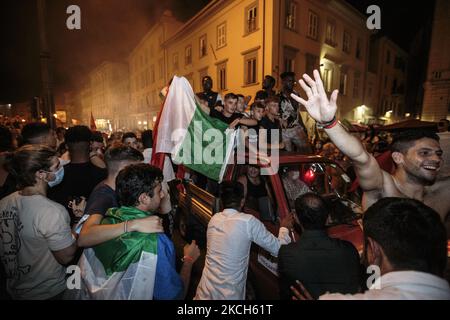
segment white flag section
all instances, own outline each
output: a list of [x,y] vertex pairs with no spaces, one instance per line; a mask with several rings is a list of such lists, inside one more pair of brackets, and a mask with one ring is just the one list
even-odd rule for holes
[[220,183],[225,173],[226,165],[233,159],[235,143],[237,131],[228,129],[228,125],[218,119],[212,118],[201,109],[196,99],[190,83],[183,77],[174,76],[162,110],[158,127],[155,152],[158,153],[170,153],[174,163],[181,164]]
[[104,266],[96,256],[94,250],[90,248],[85,250],[79,261],[79,265],[81,272],[81,287],[75,294],[70,296],[71,299],[84,300],[152,300],[155,281],[157,259],[157,255],[153,253],[142,251],[141,257],[138,262],[130,264],[125,272],[115,272],[111,275],[107,276]]
[[169,153],[174,156],[177,152],[179,147],[173,139],[173,133],[181,129],[187,130],[192,120],[196,110],[195,95],[188,81],[183,77],[174,76],[167,96],[163,107],[159,124],[158,131],[156,149],[156,153]]

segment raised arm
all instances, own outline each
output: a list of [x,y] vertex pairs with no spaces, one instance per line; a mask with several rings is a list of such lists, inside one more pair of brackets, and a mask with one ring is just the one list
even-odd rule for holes
[[318,71],[314,69],[314,79],[305,74],[299,82],[309,99],[305,100],[295,94],[291,94],[292,98],[304,105],[310,116],[320,124],[324,125],[325,131],[338,149],[352,160],[357,174],[359,178],[361,188],[365,191],[373,191],[377,190],[381,191],[383,187],[383,172],[374,157],[365,149],[360,141],[355,137],[348,133],[340,123],[335,124],[336,118],[337,104],[338,90],[334,90],[329,99],[328,98]]

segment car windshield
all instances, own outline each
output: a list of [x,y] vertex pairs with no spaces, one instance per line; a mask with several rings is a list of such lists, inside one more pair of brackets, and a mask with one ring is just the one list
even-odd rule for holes
[[337,223],[350,220],[356,216],[359,211],[347,198],[347,193],[351,183],[351,180],[345,172],[337,165],[333,163],[305,163],[301,164],[293,164],[280,167],[280,176],[288,203],[291,210],[295,210],[295,200],[300,196],[309,192],[313,192],[322,196],[329,200],[332,203],[333,211],[330,215],[332,223]]

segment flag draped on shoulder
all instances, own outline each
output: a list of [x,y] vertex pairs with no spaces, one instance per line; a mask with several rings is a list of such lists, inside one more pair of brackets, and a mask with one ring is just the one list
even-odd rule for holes
[[211,117],[202,110],[188,81],[183,77],[177,77],[175,76],[170,87],[162,109],[158,123],[156,142],[155,153],[170,153],[174,162],[183,165],[212,179],[220,182],[225,172],[226,165],[229,161],[232,155],[236,134],[236,130],[227,130],[229,125],[219,120]]
[[[81,288],[78,292],[77,299],[101,300],[148,300],[153,299],[157,260],[158,234],[146,234],[135,232],[130,232],[94,247],[84,250],[79,262],[81,273]],[[134,219],[147,217],[149,213],[130,207],[110,208],[101,224],[115,224]]]

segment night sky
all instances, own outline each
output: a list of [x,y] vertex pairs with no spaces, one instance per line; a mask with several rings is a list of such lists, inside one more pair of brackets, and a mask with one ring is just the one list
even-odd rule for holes
[[[176,17],[183,21],[187,20],[207,4],[208,0],[73,0],[47,0],[47,28],[52,60],[56,100],[60,100],[62,92],[79,87],[85,80],[85,75],[93,68],[105,60],[118,61],[126,59],[132,48],[136,45],[166,8],[171,9]],[[37,31],[36,5],[34,0],[2,0],[0,4],[0,104],[27,101],[39,94],[39,45]],[[427,1],[422,5],[416,2],[384,0],[346,0],[364,13],[369,4],[378,4],[382,11],[382,34],[386,34],[406,50],[417,32],[433,12],[433,1]],[[73,3],[81,7],[82,30],[71,31],[66,28],[66,8]]]

